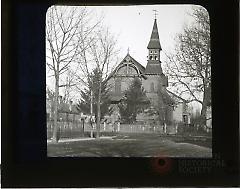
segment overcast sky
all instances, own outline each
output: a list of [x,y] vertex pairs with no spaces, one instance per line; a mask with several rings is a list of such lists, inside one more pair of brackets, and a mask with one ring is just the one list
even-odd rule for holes
[[[174,48],[174,38],[177,33],[181,32],[185,23],[191,22],[191,16],[187,13],[190,13],[192,9],[193,5],[151,5],[147,6],[122,6],[112,7],[114,6],[106,7],[89,7],[92,9],[99,15],[103,12],[104,16],[104,21],[106,25],[110,27],[110,31],[117,36],[119,46],[121,50],[119,56],[123,59],[127,53],[128,47],[131,55],[145,67],[147,63],[147,45],[150,39],[151,34],[153,26],[154,18],[154,11],[152,10],[157,10],[157,19],[158,29],[160,40],[161,45],[163,50],[167,52],[173,48]],[[164,59],[164,53],[162,53],[162,62]]]
[[[148,52],[147,47],[151,34],[155,17],[153,9],[157,11],[157,22],[160,41],[162,48],[161,58],[163,70],[165,65],[165,59],[164,52],[168,52],[173,49],[175,43],[174,38],[176,34],[182,31],[184,24],[191,22],[191,18],[190,14],[194,5],[146,5],[144,6],[88,6],[87,9],[95,14],[96,20],[102,15],[104,15],[104,25],[109,28],[111,32],[117,39],[117,45],[120,50],[119,55],[119,63],[126,55],[129,47],[130,55],[145,67],[147,63],[147,56]],[[47,83],[50,87],[52,85],[53,79],[48,78]]]

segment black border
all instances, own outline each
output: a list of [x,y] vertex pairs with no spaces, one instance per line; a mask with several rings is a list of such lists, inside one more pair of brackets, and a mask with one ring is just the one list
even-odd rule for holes
[[[211,1],[176,1],[171,0],[163,1],[117,1],[112,2],[91,0],[87,1],[39,1],[35,3],[28,1],[11,1],[3,0],[2,6],[2,108],[2,187],[118,187],[174,187],[209,186],[214,187],[239,186],[239,136],[238,99],[239,85],[238,81],[239,25],[238,15],[239,11],[238,1],[229,2]],[[123,5],[136,4],[158,4],[162,3],[169,4],[198,4],[204,6],[209,11],[211,22],[212,66],[212,83],[213,123],[213,153],[219,155],[226,165],[213,170],[208,174],[183,176],[173,169],[170,174],[160,175],[152,170],[149,158],[47,158],[46,152],[45,87],[45,14],[48,7],[56,3],[71,3],[90,4],[119,4]],[[175,158],[173,166],[177,166],[178,159]]]

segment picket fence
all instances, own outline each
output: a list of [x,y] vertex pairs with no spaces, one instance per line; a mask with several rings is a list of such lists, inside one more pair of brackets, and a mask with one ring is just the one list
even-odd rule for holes
[[[177,127],[175,126],[167,126],[164,130],[164,127],[160,125],[150,126],[139,124],[108,124],[104,123],[100,125],[100,132],[105,133],[157,133],[161,134],[165,133],[170,134],[176,134],[177,132]],[[84,133],[90,133],[91,130],[96,131],[96,126],[97,125],[93,124],[93,129],[89,123],[84,123],[84,127],[82,122],[78,121],[67,122],[65,121],[59,121],[58,124],[59,130],[61,134],[61,137],[71,138],[84,136]],[[53,121],[48,121],[47,124],[47,134],[48,138],[51,138],[53,130]]]

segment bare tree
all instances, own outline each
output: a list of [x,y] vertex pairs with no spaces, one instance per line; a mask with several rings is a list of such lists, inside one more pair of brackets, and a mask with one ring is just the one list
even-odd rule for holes
[[62,89],[63,95],[63,102],[67,103],[71,101],[74,97],[74,86],[76,86],[76,83],[74,79],[75,79],[74,77],[75,73],[69,68],[67,72],[66,71],[66,76],[62,79],[62,83],[65,83],[61,85],[58,87],[62,87],[63,91]]
[[69,86],[69,83],[60,83],[60,79],[69,69],[72,63],[76,62],[76,57],[79,55],[81,42],[79,38],[79,34],[85,38],[89,35],[94,27],[95,26],[87,27],[88,22],[87,18],[88,16],[88,12],[85,8],[52,6],[48,9],[46,20],[46,34],[47,56],[47,64],[48,68],[52,71],[52,75],[55,79],[54,98],[54,118],[53,141],[57,143],[57,135],[58,127],[57,123],[58,115],[58,106],[59,88]]
[[192,16],[195,20],[189,25],[184,27],[184,31],[176,36],[177,43],[175,53],[167,54],[166,55],[168,59],[167,66],[167,73],[171,80],[171,86],[175,88],[175,91],[179,96],[188,97],[188,102],[196,101],[202,105],[201,114],[202,119],[202,123],[205,124],[206,120],[206,111],[208,103],[211,101],[211,60],[210,37],[210,24],[209,17],[207,12],[204,8],[200,7],[193,10]]
[[[117,62],[116,60],[118,51],[116,47],[116,40],[112,34],[110,33],[108,28],[102,26],[98,28],[98,31],[95,31],[93,35],[87,40],[90,44],[90,48],[85,48],[85,42],[87,41],[82,41],[81,46],[81,52],[79,62],[79,68],[82,72],[78,72],[77,78],[81,86],[83,84],[91,90],[91,97],[93,96],[92,91],[98,91],[96,103],[97,105],[97,114],[96,127],[97,133],[96,137],[98,138],[100,135],[100,120],[101,114],[102,92],[102,88],[103,84],[106,80],[110,73],[113,69]],[[97,69],[99,75],[97,83],[91,83],[92,79],[92,71]],[[91,100],[91,115],[93,114],[92,109],[92,97]],[[93,90],[93,85],[95,87]]]

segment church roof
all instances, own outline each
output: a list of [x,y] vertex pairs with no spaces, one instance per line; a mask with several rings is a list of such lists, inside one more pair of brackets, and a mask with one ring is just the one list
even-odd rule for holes
[[168,105],[172,104],[175,104],[176,103],[172,97],[170,96],[168,92],[163,92],[162,96],[163,98],[163,100],[165,104],[170,104]]
[[162,50],[159,39],[158,29],[157,26],[157,22],[155,18],[153,28],[149,43],[147,47],[149,49],[158,49]]
[[144,66],[143,66],[137,61],[128,53],[118,65],[110,74],[107,79],[107,80],[111,78],[113,75],[114,77],[114,75],[120,66],[124,64],[127,57],[130,58],[131,62],[132,63],[138,68],[140,72],[142,77],[147,78],[144,76],[145,68]]
[[145,72],[146,75],[157,75],[155,74],[160,75],[162,74],[162,70],[160,62],[155,63],[157,62],[155,62],[151,63],[153,62],[149,61],[146,67]]
[[124,59],[128,56],[132,59],[132,64],[133,62],[135,66],[136,65],[142,74],[145,70],[145,67],[143,66],[137,61],[128,53],[126,57]]

